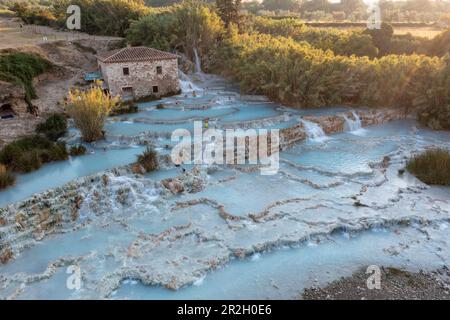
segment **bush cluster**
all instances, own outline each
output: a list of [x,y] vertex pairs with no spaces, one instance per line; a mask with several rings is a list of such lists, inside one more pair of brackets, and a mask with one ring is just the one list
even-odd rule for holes
[[49,139],[53,141],[57,140],[61,137],[66,134],[67,130],[67,118],[64,114],[58,113],[53,113],[47,118],[45,122],[41,123],[37,126],[36,132],[45,135]]
[[407,165],[407,169],[420,180],[425,183],[433,185],[441,185],[450,186],[450,152],[447,150],[437,148],[435,149],[430,149],[412,158]]
[[147,147],[147,148],[142,154],[138,155],[137,162],[139,164],[144,168],[146,172],[150,172],[155,170],[158,169],[159,165],[158,160],[158,156],[156,152],[153,148]]
[[27,173],[39,169],[43,163],[46,163],[54,161],[65,160],[69,157],[64,143],[55,143],[47,138],[39,135],[33,135],[33,136],[22,138],[14,141],[6,145],[0,152],[0,162],[12,171]]

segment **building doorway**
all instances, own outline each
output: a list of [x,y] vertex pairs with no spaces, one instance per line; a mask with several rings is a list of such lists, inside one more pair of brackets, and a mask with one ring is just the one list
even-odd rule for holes
[[134,92],[133,87],[123,87],[122,90],[122,99],[125,101],[133,100],[134,98]]

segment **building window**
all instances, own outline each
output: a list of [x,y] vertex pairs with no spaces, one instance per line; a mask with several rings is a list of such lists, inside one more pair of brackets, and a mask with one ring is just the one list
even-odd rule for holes
[[157,66],[156,68],[157,74],[162,74],[162,66]]
[[130,71],[128,67],[124,67],[123,70],[123,75],[128,76],[130,73]]
[[158,93],[159,89],[158,86],[153,86],[153,93]]

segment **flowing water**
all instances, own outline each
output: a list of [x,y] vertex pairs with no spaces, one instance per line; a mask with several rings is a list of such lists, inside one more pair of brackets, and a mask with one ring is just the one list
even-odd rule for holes
[[[180,175],[182,169],[173,167],[141,176],[108,174],[108,186],[93,184],[78,191],[86,198],[80,210],[81,227],[64,233],[51,235],[37,242],[6,265],[0,266],[0,298],[37,299],[66,299],[111,298],[116,299],[297,298],[304,288],[325,283],[350,274],[363,266],[376,264],[431,271],[449,265],[450,188],[425,185],[406,172],[399,174],[409,156],[433,145],[450,149],[450,133],[419,128],[413,120],[404,120],[363,128],[356,112],[351,119],[343,113],[348,109],[294,110],[269,102],[263,96],[241,97],[234,87],[220,78],[204,74],[201,79],[182,76],[183,94],[140,105],[138,114],[120,116],[107,120],[107,140],[88,146],[90,154],[64,162],[50,164],[35,172],[19,176],[17,185],[0,193],[0,207],[23,200],[34,194],[58,187],[74,179],[132,162],[144,148],[142,141],[151,141],[160,153],[169,152],[171,131],[179,127],[193,131],[193,121],[208,118],[211,126],[222,128],[283,128],[302,123],[309,139],[281,152],[279,174],[264,177],[257,171],[234,167],[211,167],[202,169],[204,187],[197,192],[167,196],[156,181]],[[328,137],[316,123],[299,118],[304,115],[342,114],[346,122],[346,131]],[[74,264],[82,274],[81,289],[69,289],[67,269]],[[72,129],[67,139],[71,143],[79,142],[79,133]],[[223,212],[229,213],[234,219],[224,219]],[[126,199],[120,198],[124,189],[128,191]],[[381,161],[388,156],[388,167]]]
[[198,52],[196,48],[193,49],[194,53],[195,67],[195,71],[197,74],[201,74],[202,72],[201,66],[201,62],[199,57]]
[[300,120],[304,127],[306,131],[308,138],[312,141],[319,142],[323,142],[327,140],[328,138],[321,127],[317,124],[313,122],[302,119]]
[[346,130],[356,135],[364,135],[366,131],[364,130],[366,129],[362,128],[362,123],[360,118],[356,112],[352,111],[352,115],[354,119],[350,119],[345,113],[343,116],[345,123]]

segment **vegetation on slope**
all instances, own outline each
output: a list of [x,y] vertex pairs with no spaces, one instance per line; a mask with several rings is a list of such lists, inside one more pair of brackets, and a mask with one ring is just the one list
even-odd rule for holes
[[18,52],[12,52],[10,53],[0,54],[0,80],[16,84],[24,87],[26,94],[26,99],[29,104],[32,99],[37,97],[32,83],[33,78],[43,73],[48,71],[52,68],[52,64],[47,60],[35,54]]

